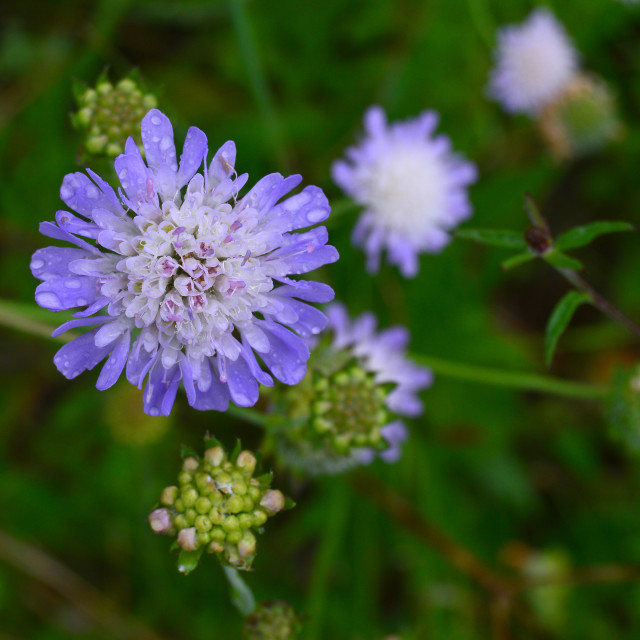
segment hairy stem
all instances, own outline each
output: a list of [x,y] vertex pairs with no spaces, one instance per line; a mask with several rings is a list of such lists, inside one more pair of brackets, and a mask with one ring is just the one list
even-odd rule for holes
[[576,271],[564,268],[557,268],[557,271],[577,289],[588,296],[594,306],[595,306],[606,315],[626,328],[635,336],[640,339],[640,326],[629,318],[616,307],[606,299],[597,291]]

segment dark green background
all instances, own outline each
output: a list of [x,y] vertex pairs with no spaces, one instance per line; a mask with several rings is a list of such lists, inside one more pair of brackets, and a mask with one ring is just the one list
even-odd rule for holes
[[[27,1],[3,7],[0,37],[0,294],[6,299],[31,302],[36,283],[28,269],[31,252],[49,242],[37,234],[38,223],[54,217],[62,176],[75,169],[79,139],[70,124],[73,77],[91,84],[107,64],[115,80],[137,67],[176,126],[178,141],[192,123],[207,132],[211,150],[231,138],[238,144],[238,171],[249,171],[252,182],[269,171],[298,172],[337,201],[343,198],[328,176],[331,163],[359,131],[363,112],[372,102],[385,105],[391,118],[406,118],[430,107],[441,112],[441,130],[480,168],[480,180],[470,191],[475,210],[472,226],[524,228],[523,193],[536,196],[557,232],[598,218],[640,222],[640,11],[611,0],[556,0],[554,8],[580,50],[585,67],[604,77],[618,96],[626,136],[593,158],[559,165],[549,157],[531,120],[506,116],[484,96],[496,24],[523,20],[536,3],[514,0],[354,1],[253,0],[245,5],[253,38],[247,41],[225,2]],[[117,603],[121,614],[142,620],[165,637],[186,640],[240,637],[241,617],[230,607],[223,573],[210,557],[187,579],[176,572],[167,539],[152,536],[145,518],[163,486],[174,481],[180,442],[197,448],[207,428],[229,444],[239,435],[250,445],[258,444],[261,432],[224,415],[194,413],[179,396],[172,425],[164,436],[143,446],[130,445],[108,427],[107,413],[123,396],[94,390],[95,371],[69,383],[52,366],[55,343],[2,328],[0,358],[0,527],[15,537],[46,550]],[[572,401],[495,389],[439,378],[424,395],[425,416],[413,422],[402,462],[392,468],[376,462],[369,471],[409,498],[431,520],[493,565],[500,566],[506,544],[518,540],[535,550],[560,549],[575,567],[607,562],[640,563],[639,461],[611,439],[601,406],[594,402]],[[297,500],[297,509],[273,520],[260,540],[255,572],[246,578],[258,598],[284,598],[309,616],[308,638],[379,639],[390,633],[437,640],[472,640],[491,637],[487,598],[472,582],[351,489],[344,476],[309,482],[292,479],[283,469],[274,481]],[[534,263],[504,275],[498,267],[505,254],[458,240],[438,256],[423,256],[419,277],[408,282],[386,266],[374,279],[365,273],[363,254],[349,245],[354,213],[330,221],[331,238],[342,260],[321,272],[353,314],[373,308],[383,324],[403,323],[412,329],[412,351],[478,364],[543,372],[543,332],[547,316],[567,287],[546,265]],[[76,600],[63,598],[0,558],[0,639],[106,639],[120,636],[83,616]],[[561,613],[537,616],[552,636],[566,640],[634,639],[640,637],[640,586],[627,584],[578,587],[541,596]],[[614,367],[636,360],[634,345],[594,311],[579,310],[573,330],[562,340],[555,375],[606,383]],[[581,253],[590,279],[631,315],[640,318],[638,234],[606,238]],[[517,622],[514,638],[543,637]],[[256,68],[246,64],[246,44],[255,46]],[[269,93],[261,92],[260,68]]]

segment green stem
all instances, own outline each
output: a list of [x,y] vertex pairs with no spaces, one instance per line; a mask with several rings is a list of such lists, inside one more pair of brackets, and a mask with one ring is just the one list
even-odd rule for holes
[[467,3],[473,24],[480,38],[490,51],[494,48],[495,40],[496,26],[492,15],[488,5],[487,0],[467,0]]
[[576,271],[566,268],[560,268],[556,267],[556,270],[579,291],[587,295],[593,305],[597,307],[600,311],[629,330],[636,338],[640,338],[640,326],[633,321],[605,298],[595,289]]
[[34,317],[41,310],[37,307],[31,305],[8,301],[0,300],[0,325],[26,333],[61,343],[65,343],[71,340],[74,336],[67,333],[54,338],[51,335],[54,329],[50,324],[41,321]]
[[341,544],[348,516],[350,494],[342,482],[333,479],[329,497],[326,502],[326,520],[323,529],[324,533],[315,558],[308,597],[307,612],[310,619],[305,631],[305,640],[316,640],[322,636],[322,623],[329,593],[331,573]]
[[251,590],[246,583],[240,576],[237,570],[231,567],[224,566],[223,569],[231,590],[231,602],[235,606],[242,616],[246,617],[252,614],[255,609],[256,604],[255,599]]
[[266,134],[277,161],[284,169],[287,165],[286,155],[282,139],[281,127],[277,117],[272,98],[258,54],[255,39],[246,6],[246,0],[226,0],[228,5],[238,42],[238,46],[248,74],[252,92],[258,106],[264,125]]
[[229,404],[228,413],[233,416],[254,425],[262,427],[267,427],[269,423],[269,416],[254,409],[253,408],[237,406],[233,404]]
[[532,373],[512,371],[508,371],[458,363],[431,356],[425,356],[412,354],[410,358],[419,364],[429,367],[435,374],[460,380],[477,383],[526,391],[535,391],[568,397],[583,398],[604,398],[610,393],[610,389],[605,386],[568,381],[548,376]]

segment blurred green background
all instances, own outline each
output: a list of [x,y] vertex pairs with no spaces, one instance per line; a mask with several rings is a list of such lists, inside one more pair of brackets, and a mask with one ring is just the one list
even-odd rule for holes
[[[249,171],[252,182],[272,171],[300,173],[336,201],[343,198],[328,176],[330,165],[360,130],[362,113],[372,102],[385,105],[391,118],[405,118],[431,107],[441,113],[440,131],[480,167],[480,181],[472,188],[473,226],[524,229],[523,193],[535,195],[556,231],[600,218],[640,222],[640,11],[613,0],[565,0],[542,4],[520,0],[328,0],[317,2],[251,0],[239,8],[231,2],[104,0],[100,2],[26,0],[3,7],[0,31],[0,297],[30,303],[36,283],[27,267],[33,251],[49,242],[36,232],[40,221],[54,219],[62,176],[77,169],[79,140],[68,119],[73,109],[72,78],[91,84],[106,66],[115,81],[137,67],[182,137],[190,124],[205,130],[212,150],[230,138],[237,142],[239,172]],[[155,638],[190,640],[239,637],[242,619],[229,604],[227,584],[216,561],[208,556],[188,579],[177,573],[167,539],[152,535],[145,517],[178,470],[180,442],[198,449],[206,429],[229,444],[238,436],[255,447],[261,431],[223,414],[193,412],[180,395],[169,424],[145,421],[127,384],[103,393],[95,391],[95,371],[69,383],[53,367],[54,342],[2,328],[0,356],[0,528],[29,547],[16,549],[0,536],[0,640]],[[600,404],[494,389],[439,377],[423,395],[427,410],[413,423],[402,462],[390,468],[379,461],[366,471],[408,498],[429,520],[507,574],[552,557],[575,568],[602,563],[640,564],[639,460],[612,439]],[[258,599],[283,598],[308,615],[307,639],[380,639],[389,634],[437,640],[474,640],[492,637],[488,597],[479,587],[355,491],[345,476],[307,482],[278,469],[276,483],[296,499],[298,507],[268,523],[249,582]],[[363,254],[349,245],[354,212],[330,221],[330,236],[342,259],[321,274],[353,314],[372,308],[383,326],[400,322],[412,329],[412,351],[475,364],[543,372],[543,334],[547,316],[567,287],[547,266],[533,262],[506,275],[498,269],[505,252],[458,241],[437,256],[423,256],[419,277],[408,282],[386,266],[374,279],[365,273]],[[559,165],[548,155],[531,120],[506,116],[484,96],[496,25],[523,20],[533,6],[550,5],[576,42],[585,67],[604,77],[617,96],[626,130],[623,139],[592,158]],[[513,637],[573,640],[634,639],[640,637],[640,584],[629,583],[534,591],[528,601],[536,624],[515,620]],[[582,309],[561,343],[553,374],[602,384],[615,368],[636,362],[639,351],[624,333],[590,309]],[[633,317],[640,318],[638,234],[604,238],[582,253],[589,279]],[[46,576],[62,582],[64,595],[47,585]],[[103,595],[97,598],[75,576],[92,584]],[[49,565],[34,549],[62,564]],[[116,604],[104,611],[102,597]]]

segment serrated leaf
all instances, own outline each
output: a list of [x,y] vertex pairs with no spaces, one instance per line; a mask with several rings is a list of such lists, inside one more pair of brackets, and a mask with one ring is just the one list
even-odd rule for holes
[[574,228],[558,236],[556,242],[556,246],[559,250],[563,251],[585,246],[589,244],[596,238],[604,234],[631,231],[635,230],[634,226],[626,222],[617,221],[601,221]]
[[545,261],[555,267],[565,269],[569,269],[579,271],[583,269],[583,266],[581,262],[554,249],[554,250],[547,253],[542,256]]
[[475,241],[482,244],[506,248],[519,249],[526,249],[526,242],[522,233],[514,231],[508,230],[474,229],[465,228],[456,231],[455,236],[461,238]]
[[532,260],[537,256],[532,253],[528,251],[526,252],[520,253],[510,257],[501,263],[500,267],[505,271],[525,263]]
[[178,571],[186,576],[193,571],[197,566],[203,553],[205,547],[201,547],[200,549],[193,551],[186,551],[182,548],[179,554],[177,564]]
[[244,617],[251,615],[255,609],[256,603],[252,591],[240,576],[237,570],[228,566],[222,566],[230,586],[232,603]]
[[559,338],[568,326],[576,310],[581,304],[591,302],[591,298],[587,294],[577,291],[571,291],[561,299],[552,312],[546,327],[545,342],[545,359],[547,366],[550,366]]

